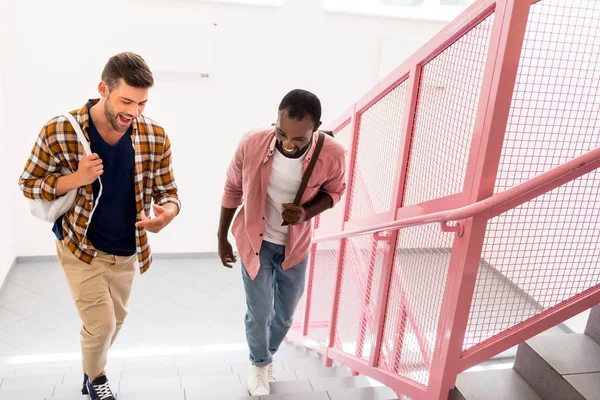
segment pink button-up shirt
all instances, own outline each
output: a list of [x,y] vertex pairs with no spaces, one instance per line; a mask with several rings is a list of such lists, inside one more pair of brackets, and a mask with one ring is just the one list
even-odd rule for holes
[[[276,142],[274,126],[248,132],[241,140],[229,167],[221,206],[228,208],[236,208],[244,204],[233,224],[232,230],[241,259],[249,275],[253,279],[257,276],[260,266],[259,253],[262,245],[265,228],[265,206],[267,198],[267,192]],[[328,193],[333,200],[334,205],[338,202],[346,189],[345,176],[345,149],[333,138],[326,135],[322,149],[300,204],[305,204],[310,201],[321,191]],[[312,222],[308,221],[290,226],[285,251],[285,259],[282,266],[284,271],[300,263],[307,256],[311,240]],[[315,133],[313,143],[303,162],[303,172],[307,169],[316,146],[318,133]]]

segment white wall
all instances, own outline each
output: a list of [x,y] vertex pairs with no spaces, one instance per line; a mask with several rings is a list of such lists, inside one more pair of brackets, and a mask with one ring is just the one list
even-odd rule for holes
[[[169,228],[150,240],[155,252],[200,252],[216,250],[216,234],[224,174],[240,135],[248,129],[274,122],[279,101],[286,92],[297,87],[313,91],[321,98],[324,109],[323,122],[331,121],[376,83],[384,67],[379,64],[382,37],[408,38],[411,50],[441,29],[445,24],[393,19],[326,14],[322,10],[322,2],[317,0],[285,0],[281,8],[269,8],[208,4],[185,0],[175,1],[144,0],[89,2],[69,0],[27,2],[11,2],[9,54],[14,63],[6,79],[5,91],[9,100],[5,106],[9,136],[10,159],[8,188],[13,198],[15,250],[18,255],[45,255],[54,253],[51,228],[30,216],[16,184],[20,171],[43,124],[58,113],[79,107],[89,98],[97,96],[96,88],[103,65],[110,55],[126,49],[125,31],[144,42],[145,32],[153,29],[151,22],[164,17],[173,28],[184,24],[218,23],[213,70],[208,80],[190,74],[158,73],[146,114],[164,125],[172,139],[175,169],[183,205],[182,212]],[[172,41],[181,51],[194,51],[194,40],[184,37]]]
[[15,184],[10,181],[8,172],[9,164],[7,146],[7,131],[5,126],[6,118],[4,111],[4,99],[3,82],[6,74],[4,73],[6,48],[5,34],[3,21],[4,9],[4,5],[0,3],[0,188],[2,188],[0,200],[0,228],[3,233],[0,240],[0,288],[7,273],[15,258],[15,253],[13,243],[13,224],[11,208],[11,199],[7,192],[10,193],[10,186]]

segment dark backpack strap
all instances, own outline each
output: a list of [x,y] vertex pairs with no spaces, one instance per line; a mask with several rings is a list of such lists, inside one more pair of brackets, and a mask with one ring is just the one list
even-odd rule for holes
[[315,166],[324,143],[325,135],[323,132],[319,132],[318,140],[314,151],[312,156],[308,167],[303,176],[302,181],[295,198],[293,204],[299,206],[302,198],[311,176]]
[[[314,169],[323,145],[325,138],[325,132],[319,132],[318,140],[310,162],[308,167],[303,176],[301,184],[298,190],[295,198],[293,204],[299,206],[302,198],[311,176]],[[282,227],[288,225],[288,223],[284,221],[282,224]]]

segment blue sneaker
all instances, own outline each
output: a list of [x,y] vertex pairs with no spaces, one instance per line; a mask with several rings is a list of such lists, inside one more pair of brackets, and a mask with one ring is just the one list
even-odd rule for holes
[[81,391],[82,395],[88,395],[89,393],[87,387],[87,383],[89,378],[87,374],[84,373],[84,377],[82,389]]
[[88,379],[86,386],[91,400],[116,400],[109,386],[108,380],[105,375],[96,378],[92,383]]

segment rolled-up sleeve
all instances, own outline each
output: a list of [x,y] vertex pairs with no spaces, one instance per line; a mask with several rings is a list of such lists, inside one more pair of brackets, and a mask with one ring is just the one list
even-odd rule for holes
[[161,206],[170,203],[175,204],[178,209],[178,213],[181,208],[181,203],[178,194],[178,188],[175,179],[172,162],[172,157],[171,144],[169,138],[165,134],[165,139],[163,147],[164,151],[158,168],[155,174],[155,177],[153,189],[153,197],[156,204]]
[[56,190],[57,180],[61,175],[59,170],[60,166],[57,162],[51,150],[47,140],[48,130],[47,124],[41,131],[34,145],[30,155],[19,178],[19,186],[25,197],[32,199],[42,199],[48,201],[52,201],[56,199]]
[[242,139],[239,144],[227,170],[226,179],[224,190],[221,203],[222,207],[231,209],[239,207],[243,202],[243,188],[242,184],[243,178],[244,147],[247,140]]

